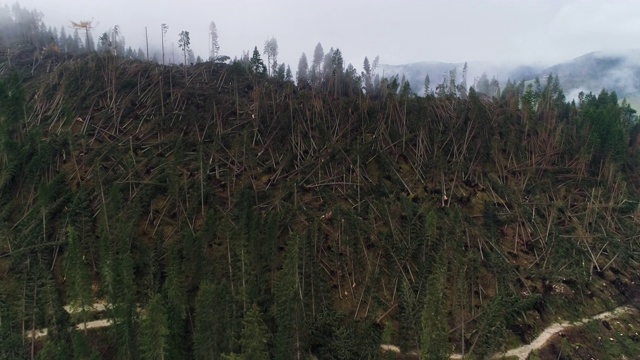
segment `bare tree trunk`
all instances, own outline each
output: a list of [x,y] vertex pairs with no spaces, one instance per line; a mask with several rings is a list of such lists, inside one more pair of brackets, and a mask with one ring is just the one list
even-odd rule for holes
[[148,36],[147,27],[145,27],[145,33],[146,47],[147,61],[149,61],[149,53],[148,40]]

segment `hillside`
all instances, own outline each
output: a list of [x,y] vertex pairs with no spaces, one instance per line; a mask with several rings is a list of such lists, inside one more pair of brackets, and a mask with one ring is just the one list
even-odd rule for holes
[[[298,85],[253,71],[255,63],[205,63],[187,67],[165,66],[107,55],[64,56],[54,52],[43,54],[35,67],[34,52],[25,54],[1,68],[0,99],[0,358],[83,358],[232,358],[380,358],[380,344],[395,344],[404,352],[415,350],[438,359],[460,352],[479,359],[514,345],[531,342],[543,328],[559,319],[576,320],[636,300],[640,233],[638,127],[633,111],[607,92],[587,96],[579,108],[569,104],[552,81],[539,91],[507,88],[493,101],[472,91],[466,96],[413,96],[386,79],[364,94],[361,79],[336,68],[325,70],[320,81]],[[101,316],[114,325],[97,330],[75,331],[75,325]],[[47,337],[27,339],[25,334],[47,327]],[[95,301],[110,304],[98,316],[90,311]],[[634,341],[624,351],[631,356],[640,348]],[[69,313],[63,309],[68,303],[81,310]]]

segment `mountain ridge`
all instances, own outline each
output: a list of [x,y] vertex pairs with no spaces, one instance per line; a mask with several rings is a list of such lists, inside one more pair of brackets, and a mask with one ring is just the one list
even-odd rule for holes
[[[500,64],[489,62],[468,62],[469,73],[467,81],[468,86],[473,86],[473,80],[478,79],[484,72],[489,78],[495,77],[503,87],[507,80],[518,82],[523,81],[530,81],[537,77],[542,80],[550,74],[559,77],[561,86],[569,99],[576,99],[580,91],[587,93],[591,92],[597,94],[603,89],[610,91],[616,91],[620,99],[625,98],[635,107],[640,106],[640,70],[640,49],[631,49],[624,51],[593,51],[571,59],[551,65],[534,64]],[[396,65],[381,64],[381,68],[388,74],[401,76],[405,74],[415,92],[422,94],[424,87],[424,77],[429,74],[432,84],[438,84],[443,80],[443,76],[448,76],[449,71],[456,68],[459,77],[465,62],[435,62],[427,61]]]

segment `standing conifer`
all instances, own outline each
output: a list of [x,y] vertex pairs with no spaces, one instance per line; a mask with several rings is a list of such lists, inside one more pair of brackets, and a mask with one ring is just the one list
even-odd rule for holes
[[250,69],[252,73],[261,75],[265,75],[267,72],[267,68],[264,63],[260,56],[260,54],[256,45],[253,52],[252,57],[250,60]]
[[268,345],[269,335],[268,330],[262,319],[260,311],[256,305],[254,304],[244,316],[243,327],[241,334],[242,358],[245,360],[260,360],[269,358]]
[[308,85],[308,63],[307,58],[305,53],[303,52],[299,60],[297,73],[296,76],[297,83],[299,87],[303,87],[307,85]]
[[216,285],[204,281],[201,285],[195,300],[195,311],[194,348],[195,358],[204,360],[219,358],[220,354],[233,352],[234,335],[237,335],[235,314],[233,300],[229,287],[224,283]]
[[218,34],[216,25],[214,21],[211,21],[210,25],[209,26],[209,38],[210,42],[209,47],[210,45],[209,52],[209,59],[210,61],[214,61],[217,59],[219,51]]
[[91,277],[84,261],[86,257],[82,252],[75,229],[70,226],[67,230],[67,240],[68,244],[67,251],[67,268],[66,275],[68,283],[69,297],[69,305],[74,309],[73,313],[76,320],[87,321],[90,309],[93,303],[91,291]]
[[299,240],[297,236],[291,236],[287,244],[283,268],[277,275],[276,282],[274,286],[274,307],[273,312],[275,319],[277,328],[274,339],[275,355],[275,359],[300,359],[304,341],[303,326],[304,326],[302,308],[299,277]]
[[442,360],[449,359],[450,355],[447,327],[447,303],[445,295],[446,287],[445,283],[447,271],[447,265],[443,255],[441,255],[436,263],[433,272],[429,277],[427,283],[427,292],[422,319],[421,358],[426,359]]
[[140,327],[140,346],[142,358],[151,360],[152,359],[164,360],[166,357],[168,343],[166,338],[169,332],[165,306],[162,298],[159,294],[155,294],[149,302],[145,310],[145,315],[142,319]]

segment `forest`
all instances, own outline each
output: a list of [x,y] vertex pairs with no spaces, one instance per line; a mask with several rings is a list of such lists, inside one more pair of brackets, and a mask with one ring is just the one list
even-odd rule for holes
[[[613,92],[581,94],[577,101],[567,101],[555,75],[528,83],[491,84],[485,92],[467,86],[465,70],[458,79],[455,70],[442,82],[417,95],[405,79],[381,77],[367,58],[360,74],[344,63],[339,49],[324,53],[320,43],[310,67],[301,59],[296,76],[254,49],[252,56],[228,61],[203,61],[188,65],[164,64],[111,51],[72,52],[45,44],[17,19],[10,31],[1,30],[0,90],[0,359],[359,359],[398,358],[447,359],[456,353],[470,359],[485,359],[515,344],[527,343],[556,318],[575,319],[639,300],[637,265],[640,255],[640,128],[635,111]],[[621,355],[632,356],[640,349],[637,335],[620,333]],[[381,351],[384,344],[397,346],[403,354]],[[85,324],[103,320],[110,326],[91,328]]]

